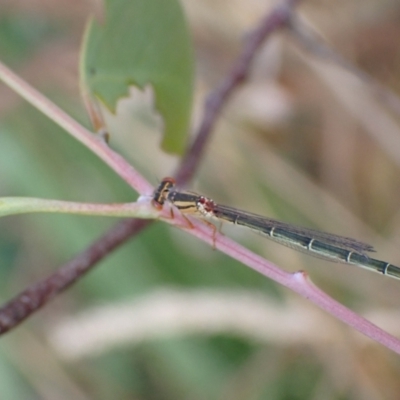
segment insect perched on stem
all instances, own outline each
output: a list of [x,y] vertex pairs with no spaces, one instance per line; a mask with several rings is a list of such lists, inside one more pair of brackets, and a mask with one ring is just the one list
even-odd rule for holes
[[368,257],[365,253],[374,251],[372,246],[354,239],[293,225],[227,206],[218,204],[210,198],[190,192],[176,190],[174,178],[168,178],[163,179],[153,195],[153,205],[161,209],[166,201],[173,205],[184,214],[191,215],[201,218],[214,218],[222,222],[227,222],[245,227],[264,235],[273,240],[297,250],[305,252],[310,255],[326,259],[330,261],[354,265],[361,267],[395,278],[400,279],[400,268],[389,263]]

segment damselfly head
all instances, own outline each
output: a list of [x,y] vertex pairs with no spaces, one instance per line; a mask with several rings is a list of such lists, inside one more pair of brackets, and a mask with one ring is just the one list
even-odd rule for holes
[[174,179],[170,177],[165,177],[161,182],[157,188],[154,192],[153,198],[152,201],[153,206],[158,209],[161,209],[168,197],[169,190],[173,187],[175,186],[175,181]]

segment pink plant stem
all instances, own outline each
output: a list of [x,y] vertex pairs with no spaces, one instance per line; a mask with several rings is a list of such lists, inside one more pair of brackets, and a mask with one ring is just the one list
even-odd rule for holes
[[0,79],[32,105],[64,129],[75,138],[91,150],[108,165],[133,188],[141,194],[148,194],[152,193],[153,188],[126,160],[117,153],[113,151],[101,137],[94,134],[81,125],[48,99],[0,62]]
[[[292,290],[353,328],[397,353],[400,354],[400,340],[391,335],[338,302],[316,287],[308,277],[307,273],[302,271],[294,273],[289,273],[279,268],[272,263],[252,252],[225,236],[215,232],[207,225],[198,221],[191,219],[193,229],[187,229],[187,232],[208,243],[224,253],[248,266],[263,275]],[[178,217],[177,222],[180,226],[184,226],[185,222]]]

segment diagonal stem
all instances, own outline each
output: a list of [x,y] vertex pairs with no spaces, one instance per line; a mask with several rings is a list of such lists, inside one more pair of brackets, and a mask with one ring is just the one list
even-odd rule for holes
[[62,266],[54,273],[48,277],[32,285],[20,293],[0,308],[0,334],[3,334],[14,328],[35,312],[73,284],[80,279],[94,267],[97,263],[103,259],[120,245],[124,243],[130,237],[137,234],[149,225],[149,220],[130,219],[119,222],[111,231],[107,232],[86,249],[71,260]]
[[[7,303],[0,310],[0,334],[9,331],[18,325],[56,296],[78,280],[117,247],[147,227],[151,221],[141,220],[127,220],[119,223],[82,252],[47,278],[29,287]],[[177,172],[178,182],[185,185],[193,176],[197,169],[205,150],[213,127],[223,107],[235,90],[241,85],[248,75],[252,63],[263,42],[274,32],[289,22],[291,18],[293,9],[300,0],[286,0],[279,5],[263,19],[261,24],[253,32],[247,42],[241,55],[234,65],[231,72],[218,88],[211,94],[206,101],[203,119],[194,141],[184,157]],[[124,163],[122,157],[117,157],[114,152],[109,160],[115,160],[115,166],[122,170],[117,172],[141,193],[147,193],[149,189],[149,184]],[[99,152],[99,156],[111,153],[102,143],[91,143]],[[23,85],[16,91],[23,95],[25,83],[17,77],[16,83]]]
[[177,171],[176,178],[178,185],[184,186],[189,182],[197,170],[200,162],[204,153],[216,121],[227,102],[236,90],[245,82],[249,75],[252,63],[268,37],[279,29],[286,26],[291,22],[293,11],[299,0],[287,0],[273,9],[270,13],[263,18],[259,25],[250,33],[242,52],[234,64],[230,72],[215,91],[211,92],[205,101],[204,108],[204,115],[194,140],[185,155]]

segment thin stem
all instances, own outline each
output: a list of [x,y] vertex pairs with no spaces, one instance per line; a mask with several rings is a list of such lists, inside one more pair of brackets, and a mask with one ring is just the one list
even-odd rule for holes
[[[0,334],[14,328],[58,294],[78,280],[99,261],[118,246],[146,227],[150,221],[133,221],[129,220],[120,223],[92,244],[89,248],[44,280],[33,285],[25,290],[0,309]],[[203,120],[197,133],[195,141],[184,158],[178,171],[178,177],[179,183],[187,183],[191,178],[197,169],[201,156],[204,152],[212,128],[222,108],[234,91],[246,77],[255,55],[260,48],[263,41],[271,34],[291,19],[292,10],[300,0],[287,0],[266,16],[258,28],[254,30],[246,45],[241,57],[237,61],[233,68],[231,73],[215,92],[211,94],[206,102]],[[111,151],[107,145],[80,125],[42,95],[0,63],[0,78],[24,98],[90,148],[133,187],[141,194],[149,194],[152,188],[122,157]]]
[[42,212],[49,213],[68,213],[73,214],[118,217],[141,218],[156,218],[159,212],[151,205],[150,201],[142,202],[106,204],[90,203],[83,203],[64,201],[52,200],[33,198],[21,198],[5,197],[0,199],[0,216],[12,215],[26,213]]
[[56,272],[39,282],[30,286],[0,308],[0,334],[3,334],[14,328],[35,312],[88,273],[97,263],[103,259],[120,245],[124,243],[130,237],[140,232],[148,225],[149,221],[145,220],[124,220],[119,223],[111,230],[97,240],[81,253],[76,256],[69,262],[60,267]]
[[249,75],[251,66],[257,54],[267,38],[276,31],[290,23],[294,8],[300,0],[287,0],[280,4],[264,17],[258,27],[251,32],[248,38],[241,54],[234,64],[230,72],[214,92],[207,97],[204,106],[204,115],[193,142],[184,156],[176,175],[176,180],[179,185],[184,186],[189,182],[197,170],[210,137],[213,127],[223,108],[233,94],[245,81]]
[[[187,232],[206,242],[212,246],[253,269],[263,275],[292,290],[358,331],[397,353],[400,354],[400,340],[389,334],[364,318],[344,306],[329,296],[314,285],[305,272],[289,273],[283,270],[256,254],[225,236],[217,232],[207,224],[201,222],[191,218],[190,220],[192,228],[187,230]],[[180,227],[188,225],[181,215],[176,215],[176,219],[167,221]]]
[[152,186],[122,157],[111,149],[105,142],[101,136],[95,135],[72,118],[56,105],[5,66],[4,64],[0,63],[0,79],[27,101],[56,123],[63,128],[71,135],[92,151],[108,165],[123,179],[132,187],[141,194],[150,194],[152,191]]

